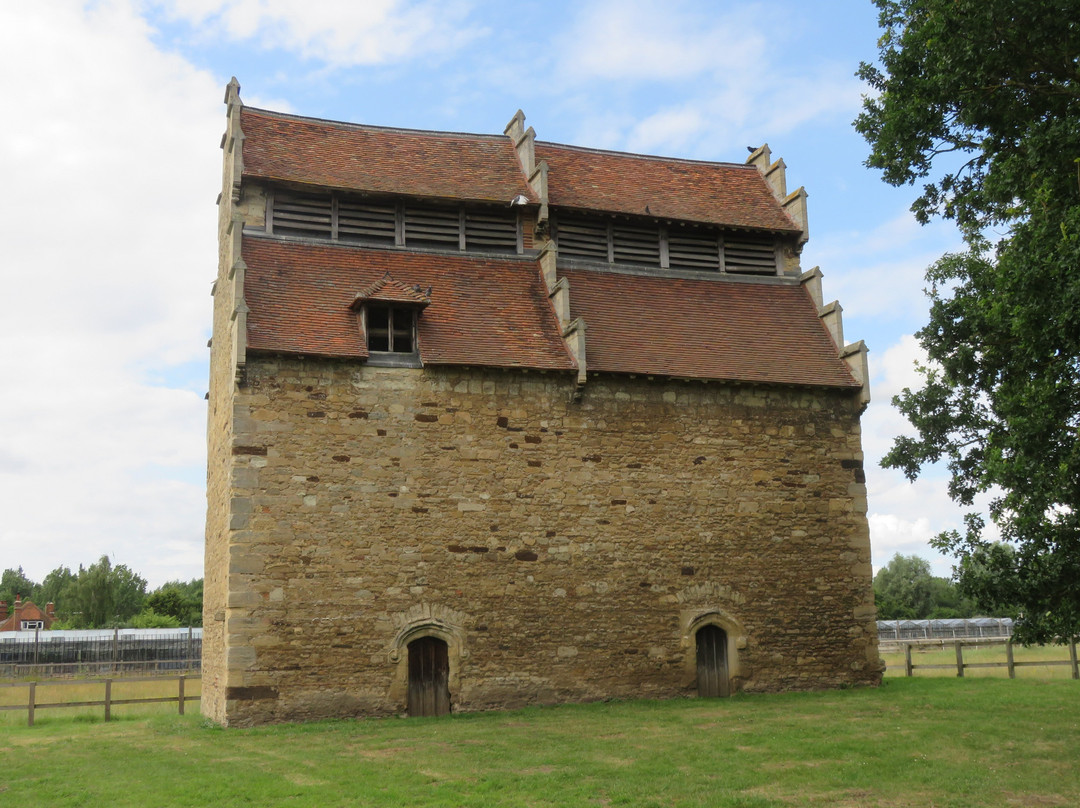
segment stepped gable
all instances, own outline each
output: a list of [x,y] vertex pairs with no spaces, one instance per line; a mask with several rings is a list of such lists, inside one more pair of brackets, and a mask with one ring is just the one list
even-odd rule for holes
[[535,148],[537,159],[548,163],[548,201],[552,206],[584,210],[593,210],[756,230],[797,234],[802,230],[785,212],[759,171],[753,166],[658,157],[584,148],[537,141]]
[[418,319],[417,331],[420,360],[426,365],[459,365],[570,371],[576,367],[564,344],[536,262],[517,258],[505,259],[350,248],[249,237],[244,239],[245,297],[248,307],[248,350],[362,359],[369,355],[360,334],[356,312],[352,308],[358,292],[374,286],[389,272],[396,283],[411,291],[411,286],[432,287],[429,304]]
[[301,117],[245,107],[239,112],[243,134],[243,175],[247,177],[320,187],[430,198],[508,203],[520,194],[535,202],[536,196],[527,184],[510,139],[500,136],[434,132],[368,126]]
[[771,384],[850,388],[859,387],[817,314],[816,308],[803,285],[686,279],[583,270],[562,271],[571,285],[571,314],[587,322],[588,370]]

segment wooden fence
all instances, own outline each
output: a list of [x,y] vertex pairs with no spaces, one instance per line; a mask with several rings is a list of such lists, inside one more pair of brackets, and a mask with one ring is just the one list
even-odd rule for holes
[[977,646],[981,644],[977,641],[963,641],[959,640],[954,642],[956,659],[955,664],[912,664],[912,644],[905,644],[905,676],[911,677],[916,669],[955,669],[957,677],[964,677],[966,669],[982,668],[1007,667],[1009,679],[1015,679],[1016,667],[1031,666],[1071,666],[1072,679],[1080,679],[1080,670],[1075,639],[1068,642],[1069,660],[1014,661],[1013,642],[1004,643],[1006,660],[1002,662],[964,662],[962,649],[966,646]]
[[[52,680],[37,682],[0,683],[0,688],[27,688],[28,696],[24,704],[0,705],[0,711],[9,710],[25,710],[28,714],[28,727],[34,725],[36,711],[41,709],[98,706],[104,707],[104,721],[111,720],[112,707],[118,705],[161,703],[178,703],[178,714],[183,715],[185,711],[185,702],[197,701],[202,697],[197,695],[185,695],[186,683],[201,680],[199,676],[180,675],[176,677],[141,677],[133,678],[125,677],[119,680],[123,684],[142,682],[166,683],[172,681],[177,681],[177,696],[117,699],[112,694],[114,679],[110,678],[99,680]],[[37,702],[37,689],[38,685],[52,687],[98,685],[104,685],[104,698],[100,700],[69,702]]]

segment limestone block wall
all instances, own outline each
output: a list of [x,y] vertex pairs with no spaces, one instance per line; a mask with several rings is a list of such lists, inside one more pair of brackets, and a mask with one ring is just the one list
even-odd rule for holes
[[708,621],[726,630],[734,686],[762,692],[876,683],[879,676],[857,399],[850,393],[591,376],[580,401],[571,401],[575,378],[522,372],[380,368],[333,360],[251,357],[233,409],[231,445],[212,444],[233,469],[211,479],[212,536],[207,551],[207,636],[221,638],[204,680],[204,708],[216,720],[234,725],[321,717],[398,713],[405,709],[408,639],[433,632],[449,642],[451,701],[456,711],[605,698],[670,697],[695,694],[694,629]]

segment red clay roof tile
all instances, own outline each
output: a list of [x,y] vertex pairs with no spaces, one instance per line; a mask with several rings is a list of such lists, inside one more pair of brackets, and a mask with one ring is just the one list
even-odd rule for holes
[[820,319],[808,293],[801,285],[727,280],[693,280],[598,271],[570,270],[561,273],[570,281],[571,316],[583,318],[586,324],[586,360],[588,370],[762,383],[859,388]]
[[374,127],[315,119],[243,107],[241,111],[241,127],[245,137],[243,150],[244,176],[341,189],[434,198],[508,203],[520,193],[535,202],[509,137],[436,132]]
[[245,235],[242,254],[246,265],[245,297],[248,308],[248,350],[359,358],[368,356],[359,332],[357,314],[349,308],[359,291],[370,287],[387,272],[405,286],[432,286],[431,303],[418,318],[418,346],[424,365],[447,364],[572,371],[576,366],[560,336],[557,322],[536,261],[367,249],[288,242]]
[[758,170],[750,166],[647,156],[538,142],[535,148],[537,160],[546,160],[549,167],[549,204],[568,208],[613,212],[742,228],[797,233],[801,230],[785,213]]

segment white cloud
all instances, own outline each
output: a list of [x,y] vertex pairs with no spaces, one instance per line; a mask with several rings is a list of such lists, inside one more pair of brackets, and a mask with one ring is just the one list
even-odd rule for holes
[[191,23],[207,38],[223,36],[234,41],[256,41],[261,48],[278,48],[337,67],[372,65],[411,60],[423,55],[451,52],[483,35],[484,31],[465,23],[471,5],[464,2],[410,2],[406,0],[321,0],[315,3],[308,0],[168,0],[161,4],[171,16]]
[[656,2],[652,0],[605,0],[584,6],[562,44],[566,74],[580,81],[589,79],[655,81],[687,80],[705,73],[744,73],[749,65],[760,64],[767,47],[766,39],[755,27],[749,10],[736,14],[716,14],[711,9],[698,11],[678,2]]
[[[5,502],[0,548],[5,564],[20,565],[36,580],[59,564],[91,563],[104,553],[155,581],[201,576],[205,407],[202,397],[210,308],[209,285],[216,271],[215,198],[220,186],[220,153],[216,147],[224,124],[219,81],[176,56],[159,52],[150,41],[152,31],[128,2],[5,4],[0,12],[0,83],[10,124],[0,131],[0,171],[6,180],[0,215],[5,228],[0,265],[7,303],[0,336],[9,349],[0,358],[8,393],[0,401],[5,446],[0,465]],[[161,558],[184,559],[159,567]]]
[[[849,120],[859,107],[862,85],[851,76],[851,65],[802,58],[797,61],[783,59],[786,33],[770,19],[776,11],[756,6],[725,13],[710,6],[680,2],[602,0],[584,6],[566,34],[556,40],[559,66],[554,83],[569,91],[591,82],[596,89],[580,106],[611,110],[612,118],[620,118],[616,110],[633,97],[637,108],[652,108],[650,113],[619,124],[609,120],[607,129],[620,125],[620,146],[631,151],[661,153],[673,151],[712,159],[718,153],[740,153],[743,145],[759,145],[767,138],[777,138],[810,121],[840,114]],[[593,145],[597,115],[589,114],[580,138]]]

